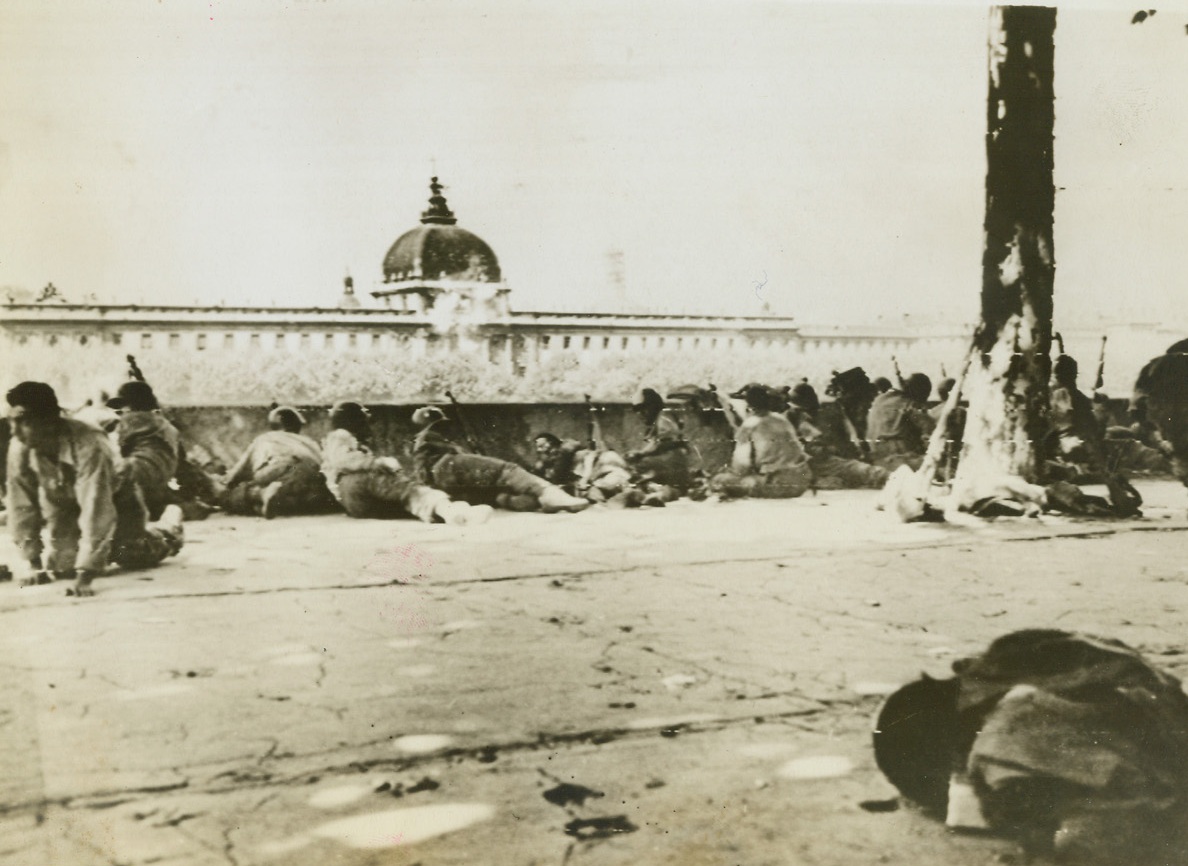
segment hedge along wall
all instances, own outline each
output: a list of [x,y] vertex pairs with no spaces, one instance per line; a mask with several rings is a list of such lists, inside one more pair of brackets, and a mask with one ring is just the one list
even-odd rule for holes
[[[484,453],[529,466],[534,462],[533,436],[544,431],[585,442],[587,438],[588,411],[584,404],[475,404],[454,408],[447,405],[442,408],[451,419],[461,414]],[[192,457],[200,463],[206,462],[203,451],[224,468],[232,464],[256,436],[267,430],[267,407],[168,407],[164,413],[178,428]],[[671,409],[681,421],[696,456],[707,471],[714,471],[728,464],[732,449],[732,433],[721,410],[703,412],[689,406]],[[411,468],[411,446],[418,429],[410,420],[418,405],[370,405],[374,450],[379,454],[396,456],[407,468]],[[622,453],[641,446],[644,426],[627,403],[599,404],[598,416],[605,445]],[[308,422],[303,432],[320,442],[329,431],[329,406],[298,406]]]

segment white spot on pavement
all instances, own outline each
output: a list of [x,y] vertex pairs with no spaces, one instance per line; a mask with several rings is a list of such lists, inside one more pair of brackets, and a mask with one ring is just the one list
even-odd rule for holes
[[663,678],[662,681],[665,687],[672,691],[695,684],[698,680],[695,676],[684,674],[677,674]]
[[746,745],[739,749],[740,753],[746,757],[760,759],[773,759],[786,757],[798,750],[792,743],[772,742],[770,743],[758,743]]
[[373,786],[349,785],[324,789],[313,794],[308,801],[309,805],[321,809],[328,809],[335,808],[352,803],[364,797],[373,791]]
[[492,806],[480,803],[458,803],[413,807],[360,815],[333,821],[311,830],[314,835],[335,840],[355,849],[377,849],[411,844],[459,830],[492,817],[496,811]]
[[400,751],[412,754],[427,754],[445,748],[453,743],[453,738],[447,735],[427,734],[420,735],[408,735],[397,738],[393,742],[393,746]]
[[901,684],[873,681],[861,681],[852,685],[851,689],[855,694],[863,696],[884,695],[888,695],[898,690]]
[[845,775],[852,771],[853,765],[849,759],[843,756],[831,756],[827,755],[795,759],[783,765],[777,773],[782,777],[792,779],[814,779],[831,778]]

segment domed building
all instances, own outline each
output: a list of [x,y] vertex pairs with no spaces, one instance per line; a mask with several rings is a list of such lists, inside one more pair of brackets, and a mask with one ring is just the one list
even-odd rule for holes
[[[929,357],[957,358],[968,342],[967,331],[959,328],[930,333],[904,327],[802,329],[792,318],[773,316],[704,316],[679,313],[512,311],[505,273],[494,250],[482,238],[459,225],[434,176],[428,205],[417,225],[395,238],[368,290],[356,294],[355,279],[346,275],[341,292],[328,295],[326,304],[305,307],[220,305],[104,304],[90,298],[78,304],[49,286],[36,300],[11,295],[0,303],[0,357],[14,359],[9,376],[77,382],[85,397],[97,370],[118,376],[129,353],[134,353],[172,404],[219,404],[234,387],[255,398],[254,370],[271,366],[320,367],[323,371],[375,369],[381,377],[387,358],[467,357],[473,365],[519,376],[553,362],[602,370],[615,369],[627,357],[654,356],[658,365],[694,364],[713,354],[763,370],[769,363],[791,360],[806,376],[826,376],[830,370],[860,364],[876,369],[893,355],[923,370]],[[624,285],[621,267],[607,277],[609,285]],[[556,297],[568,295],[564,285],[557,287]],[[268,394],[273,399],[289,399],[284,393]],[[394,390],[393,398],[412,399]]]
[[508,302],[509,288],[504,284],[498,259],[489,245],[475,234],[457,225],[457,218],[449,208],[437,177],[432,177],[429,208],[422,213],[420,225],[402,234],[389,249],[383,261],[383,288],[370,293],[390,307],[397,298],[403,311],[427,313],[448,303],[451,313],[506,315],[511,311]]

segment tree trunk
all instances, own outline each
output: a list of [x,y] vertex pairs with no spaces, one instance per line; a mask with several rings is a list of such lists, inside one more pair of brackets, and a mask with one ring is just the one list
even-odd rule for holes
[[1007,6],[992,8],[990,24],[986,204],[981,315],[965,390],[969,403],[963,451],[954,482],[954,498],[964,508],[1006,475],[1037,483],[1043,474],[1037,447],[1046,433],[1052,328],[1054,263],[1053,244],[1053,137],[1054,115],[1053,69],[1055,8]]

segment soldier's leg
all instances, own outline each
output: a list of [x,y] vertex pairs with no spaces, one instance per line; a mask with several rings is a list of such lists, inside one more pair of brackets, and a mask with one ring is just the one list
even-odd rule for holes
[[126,569],[142,569],[154,566],[170,555],[175,555],[181,548],[183,539],[181,526],[180,509],[176,506],[169,506],[168,521],[164,513],[161,526],[152,528],[148,524],[148,513],[139,488],[130,475],[123,475],[118,481],[114,498],[117,515],[116,527],[112,547],[112,559],[118,565]]
[[382,472],[374,471],[360,474],[366,479],[366,490],[371,499],[384,503],[392,503],[405,513],[427,523],[440,519],[448,523],[480,522],[490,513],[489,506],[470,506],[462,502],[453,502],[445,492],[421,484],[403,472],[390,471]]
[[260,513],[261,495],[260,488],[254,484],[247,482],[233,485],[225,490],[219,504],[226,513],[238,515],[256,515]]
[[887,469],[857,460],[831,456],[813,459],[812,466],[817,488],[824,490],[849,489],[882,489],[890,473]]
[[901,466],[906,466],[914,472],[918,469],[924,458],[920,455],[897,453],[887,454],[875,460],[874,465],[884,470],[889,474]]
[[711,492],[727,498],[738,498],[750,496],[755,487],[762,481],[761,476],[744,476],[728,471],[719,473],[712,478],[709,485]]
[[781,499],[796,498],[804,494],[809,488],[811,480],[811,474],[807,464],[801,468],[783,470],[763,477],[760,483],[755,484],[752,489],[750,495],[757,498]]
[[330,496],[323,477],[317,467],[301,461],[294,461],[283,474],[263,489],[261,499],[261,512],[266,518],[287,515],[320,513],[326,510]]

